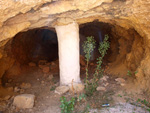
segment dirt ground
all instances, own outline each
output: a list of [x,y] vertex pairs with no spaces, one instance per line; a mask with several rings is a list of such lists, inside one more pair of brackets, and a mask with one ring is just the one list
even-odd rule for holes
[[[27,65],[21,66],[21,72],[17,76],[13,76],[13,78],[10,77],[6,82],[3,87],[0,88],[0,113],[61,113],[60,104],[61,106],[60,99],[61,95],[59,95],[55,93],[55,88],[60,85],[59,84],[59,72],[58,61],[53,61],[53,63],[49,63],[50,68],[49,72],[45,74],[42,70],[38,65],[34,66],[29,66]],[[99,84],[99,86],[103,87],[105,89],[98,91],[97,91],[91,96],[80,102],[76,103],[74,112],[79,113],[85,113],[83,112],[92,113],[149,113],[148,108],[149,110],[148,103],[146,107],[145,103],[141,102],[141,101],[145,99],[147,100],[144,94],[145,93],[138,94],[134,93],[134,90],[132,90],[133,82],[133,78],[128,76],[122,77],[122,78],[126,81],[122,84],[114,80],[118,78],[118,76],[113,76],[105,71],[104,76],[100,79]],[[36,98],[35,99],[35,103],[33,108],[29,109],[20,109],[16,107],[12,104],[13,102],[14,97],[20,94],[34,94]],[[81,76],[80,74],[82,81],[83,81],[85,77],[85,67],[81,65]],[[91,76],[94,71],[94,63],[91,63],[90,68],[90,74]],[[68,92],[64,94],[63,95],[68,99],[74,96],[70,93]],[[30,84],[26,87],[22,88],[22,84]],[[85,111],[87,105],[90,105],[89,110]],[[138,103],[137,100],[142,100]]]

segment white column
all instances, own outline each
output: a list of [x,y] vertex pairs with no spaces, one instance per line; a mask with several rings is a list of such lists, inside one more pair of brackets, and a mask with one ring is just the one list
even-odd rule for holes
[[58,39],[59,53],[59,60],[60,78],[60,85],[68,85],[72,83],[72,79],[74,83],[80,83],[80,72],[79,55],[79,27],[77,23],[73,22],[66,25],[55,26],[57,34]]

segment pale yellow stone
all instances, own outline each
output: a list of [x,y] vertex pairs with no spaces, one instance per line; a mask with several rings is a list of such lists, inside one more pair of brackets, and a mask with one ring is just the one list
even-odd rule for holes
[[20,95],[19,95],[14,98],[13,105],[14,105],[19,108],[31,108],[35,105],[34,104],[35,95],[29,94],[22,94]]
[[21,23],[8,26],[4,26],[1,30],[0,28],[0,38],[1,36],[0,41],[1,41],[5,39],[6,39],[10,38],[14,36],[19,32],[30,26],[30,22],[23,22],[25,23]]

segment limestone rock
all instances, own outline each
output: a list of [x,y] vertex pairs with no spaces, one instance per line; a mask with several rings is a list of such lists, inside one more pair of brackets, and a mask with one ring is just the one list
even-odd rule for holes
[[109,85],[109,83],[105,83],[103,84],[105,87]]
[[20,90],[20,88],[16,86],[15,88],[14,86],[14,92],[19,92]]
[[55,93],[59,94],[60,95],[61,95],[69,91],[69,87],[67,86],[59,86],[55,89]]
[[119,84],[122,86],[123,86],[127,85],[124,83]]
[[[150,74],[149,70],[142,70],[149,68],[150,56],[149,52],[150,26],[150,8],[150,4],[149,0],[67,0],[69,1],[63,0],[1,0],[0,3],[0,42],[4,41],[13,37],[18,33],[27,30],[31,29],[38,28],[49,25],[50,27],[54,27],[55,20],[59,17],[68,17],[75,19],[79,25],[89,22],[93,22],[93,20],[98,20],[99,22],[103,22],[114,25],[114,27],[119,26],[126,30],[133,29],[141,36],[140,40],[134,43],[134,45],[138,45],[140,47],[135,47],[131,48],[131,50],[125,57],[130,60],[124,62],[131,64],[132,65],[127,65],[128,68],[133,70],[138,67],[142,72],[136,75],[136,79],[140,87],[142,87],[145,91],[146,86],[150,93],[150,89],[149,84],[150,80],[149,78]],[[11,66],[10,60],[6,60],[0,62],[0,78],[2,77],[6,70],[8,70]],[[3,59],[5,56],[0,54],[0,58]],[[140,46],[138,42],[140,42],[144,45]],[[118,51],[121,52],[120,50],[126,50],[126,48],[123,48]],[[133,52],[133,48],[137,48]],[[119,29],[117,29],[118,33],[120,32]],[[122,33],[121,36],[126,33]],[[134,36],[137,38],[134,34],[131,35]],[[4,44],[0,44],[1,47]],[[131,41],[127,39],[129,42]],[[135,62],[139,61],[139,63]],[[140,57],[140,60],[136,60],[139,59]]]
[[110,77],[106,76],[104,76],[99,80],[104,81],[108,81],[106,80]]
[[116,81],[120,84],[125,82],[126,81],[122,78],[116,78],[115,81]]
[[53,78],[53,74],[50,74],[47,79],[50,80],[54,79]]
[[35,105],[34,104],[35,95],[29,94],[22,94],[20,95],[19,95],[14,98],[13,105],[14,105],[19,108],[31,108]]
[[98,91],[106,91],[106,88],[101,86],[100,86],[95,89]]

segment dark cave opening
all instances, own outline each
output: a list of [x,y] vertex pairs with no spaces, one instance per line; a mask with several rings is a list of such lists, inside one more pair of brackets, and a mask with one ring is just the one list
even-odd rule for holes
[[57,36],[55,32],[51,30],[47,29],[43,29],[39,28],[41,29],[36,29],[30,30],[26,32],[19,33],[13,38],[11,46],[12,46],[12,52],[14,56],[18,61],[18,62],[23,63],[27,63],[31,62],[38,63],[39,60],[45,60],[49,62],[50,61],[52,61],[58,59],[58,45]]
[[98,46],[100,42],[104,40],[105,35],[108,35],[109,37],[110,47],[105,56],[103,62],[103,64],[108,66],[110,67],[109,72],[114,75],[126,75],[128,70],[129,70],[132,72],[136,71],[136,70],[140,63],[143,57],[144,47],[144,42],[141,36],[133,29],[126,29],[120,26],[113,24],[105,23],[96,21],[92,21],[94,22],[87,23],[80,25],[80,54],[84,56],[84,53],[82,47],[83,42],[86,40],[86,37],[91,36],[93,36],[96,41],[96,47],[92,55],[91,61],[95,61],[96,63],[96,60],[100,54],[99,54],[98,50]]

